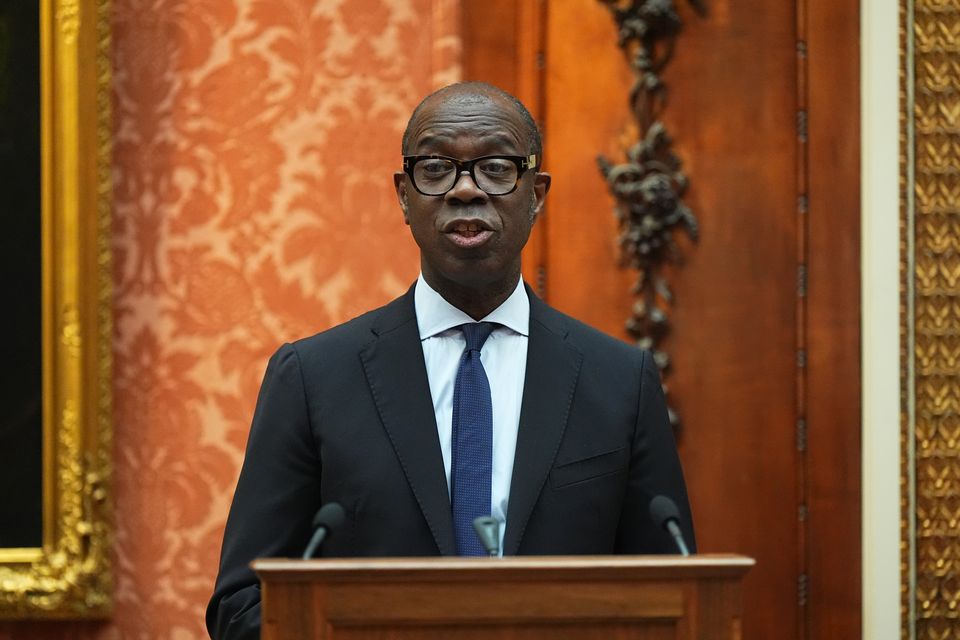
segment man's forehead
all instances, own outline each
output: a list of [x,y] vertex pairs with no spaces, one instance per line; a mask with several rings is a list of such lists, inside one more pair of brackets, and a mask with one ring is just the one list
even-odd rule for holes
[[464,139],[468,140],[472,143],[486,147],[507,147],[512,148],[521,146],[521,141],[518,135],[514,135],[499,127],[468,129],[456,131],[442,125],[427,127],[416,134],[413,141],[415,147],[428,147],[445,143],[453,142]]
[[438,96],[424,105],[414,120],[412,130],[412,143],[417,146],[467,137],[486,144],[522,145],[524,136],[522,119],[513,106],[498,96],[469,94],[465,95]]

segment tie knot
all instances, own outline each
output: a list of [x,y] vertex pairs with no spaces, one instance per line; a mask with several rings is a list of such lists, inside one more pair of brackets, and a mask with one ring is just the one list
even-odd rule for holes
[[476,323],[468,323],[459,326],[464,334],[466,341],[466,347],[468,351],[480,351],[494,328],[495,324],[491,322],[480,322]]

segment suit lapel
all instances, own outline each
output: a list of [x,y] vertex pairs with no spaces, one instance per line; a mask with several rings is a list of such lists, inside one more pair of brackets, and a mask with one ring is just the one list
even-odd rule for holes
[[565,342],[566,332],[563,319],[532,293],[528,288],[531,310],[527,361],[517,443],[503,546],[504,555],[516,555],[527,523],[556,457],[565,429],[582,359],[580,351]]
[[412,287],[406,295],[386,306],[372,329],[376,338],[362,350],[360,355],[368,383],[382,422],[395,450],[404,472],[441,553],[448,556],[455,553],[452,517],[435,417],[414,308]]

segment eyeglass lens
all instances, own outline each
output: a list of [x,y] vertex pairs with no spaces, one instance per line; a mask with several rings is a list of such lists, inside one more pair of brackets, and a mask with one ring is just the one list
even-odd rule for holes
[[[479,188],[490,195],[501,195],[509,192],[516,186],[518,173],[516,164],[509,160],[498,158],[485,158],[477,161],[471,168],[471,177]],[[427,195],[442,195],[451,190],[459,177],[458,167],[451,160],[440,158],[430,158],[417,162],[414,168],[413,176],[416,186]]]

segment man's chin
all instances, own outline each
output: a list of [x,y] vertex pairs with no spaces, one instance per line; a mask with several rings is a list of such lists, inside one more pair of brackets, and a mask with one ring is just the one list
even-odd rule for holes
[[506,286],[515,286],[519,276],[519,269],[494,269],[484,268],[482,259],[471,260],[458,260],[456,267],[446,269],[439,273],[435,272],[429,275],[424,270],[424,277],[433,288],[439,291],[443,288],[457,289],[463,292],[472,291],[482,294],[499,291]]

